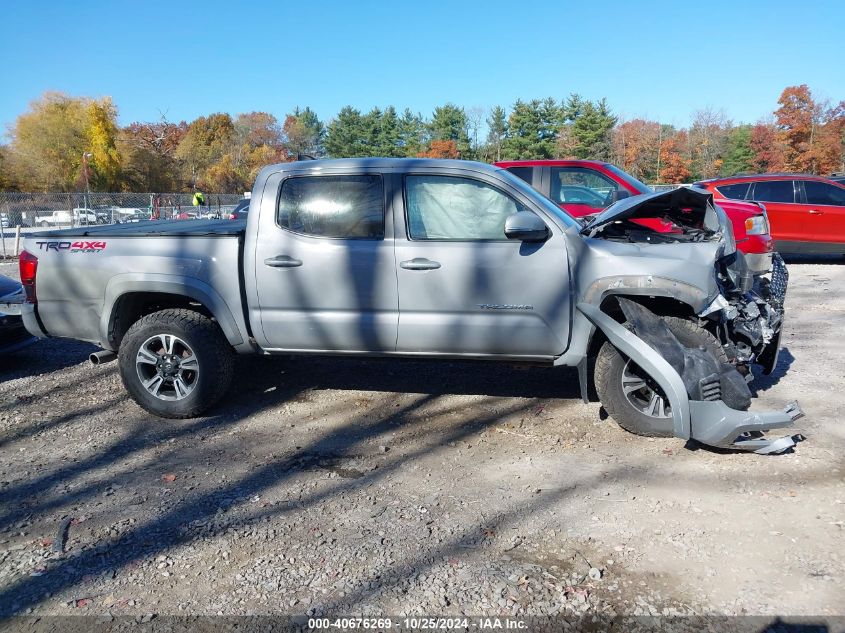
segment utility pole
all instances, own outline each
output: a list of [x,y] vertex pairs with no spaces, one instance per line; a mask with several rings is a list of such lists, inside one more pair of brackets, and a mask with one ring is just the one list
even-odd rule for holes
[[[86,222],[84,223],[88,224],[88,214],[90,195],[90,190],[88,169],[89,167],[88,160],[94,155],[89,152],[83,152],[82,157],[82,165],[85,182],[86,192],[84,203],[84,210]],[[72,225],[74,220],[72,216]],[[73,215],[72,210],[70,215]]]

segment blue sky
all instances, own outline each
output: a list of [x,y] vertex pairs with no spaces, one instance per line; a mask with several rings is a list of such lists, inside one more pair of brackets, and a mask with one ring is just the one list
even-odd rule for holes
[[88,96],[113,96],[122,123],[158,119],[161,112],[175,122],[218,111],[239,112],[266,110],[281,118],[296,106],[310,106],[326,121],[347,103],[364,110],[393,104],[429,115],[434,106],[450,101],[464,107],[510,105],[518,98],[564,97],[575,91],[591,99],[606,97],[614,112],[626,118],[642,116],[684,126],[694,111],[708,106],[723,110],[735,122],[753,122],[770,114],[783,87],[806,82],[817,96],[837,101],[845,98],[845,2],[802,1],[732,2],[499,1],[453,2],[285,1],[267,2],[152,0],[130,2],[7,0],[0,3],[0,124],[6,126],[46,89]]

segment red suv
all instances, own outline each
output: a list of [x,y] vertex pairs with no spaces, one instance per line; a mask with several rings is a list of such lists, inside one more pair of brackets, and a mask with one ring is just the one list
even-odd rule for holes
[[[524,160],[497,162],[497,166],[504,168],[523,179],[575,217],[597,214],[617,200],[628,197],[653,192],[651,188],[612,164],[600,161],[584,160]],[[732,222],[737,246],[744,254],[750,270],[756,274],[764,274],[771,268],[774,243],[770,234],[765,208],[755,203],[719,200],[719,204]],[[671,225],[657,222],[647,224],[652,228],[663,231],[671,231]]]
[[771,221],[773,235],[778,251],[814,253],[845,253],[845,185],[823,177],[800,174],[759,174],[707,180],[696,184],[714,193],[714,197],[736,200],[750,200],[764,203]]

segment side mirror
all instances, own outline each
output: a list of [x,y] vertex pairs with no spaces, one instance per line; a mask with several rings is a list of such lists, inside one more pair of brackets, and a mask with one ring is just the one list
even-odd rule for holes
[[505,236],[509,239],[519,240],[527,242],[542,242],[548,239],[550,235],[549,229],[543,221],[533,213],[523,211],[512,214],[507,217],[504,230]]

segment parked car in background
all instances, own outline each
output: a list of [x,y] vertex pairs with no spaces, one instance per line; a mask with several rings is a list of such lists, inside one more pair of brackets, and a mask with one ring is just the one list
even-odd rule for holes
[[200,218],[198,212],[192,212],[182,211],[174,216],[174,219],[179,220],[191,220]]
[[838,172],[834,172],[827,178],[830,180],[837,183],[841,184],[845,184],[845,173]]
[[101,224],[96,213],[89,209],[75,208],[71,211],[65,210],[57,210],[48,215],[44,215],[36,217],[36,226],[45,228],[66,225],[66,226],[77,225],[90,225]]
[[[602,161],[584,160],[527,160],[500,162],[496,164],[524,180],[549,198],[574,217],[583,217],[595,215],[617,201],[632,196],[654,193],[653,189],[614,165]],[[745,256],[746,262],[754,274],[765,274],[771,268],[774,243],[770,234],[765,208],[761,205],[745,202],[718,202],[731,221],[738,248]],[[667,233],[673,230],[672,224],[656,219],[640,220],[643,225]]]
[[845,253],[845,185],[823,177],[804,174],[757,174],[707,180],[695,184],[713,193],[716,198],[758,202],[765,205],[770,219],[772,235],[779,251],[797,253]]
[[10,353],[34,343],[37,339],[26,330],[23,323],[21,313],[21,305],[26,297],[22,284],[6,276],[0,275],[0,354]]
[[133,213],[125,215],[120,216],[120,219],[117,220],[117,223],[134,223],[138,222],[151,220],[151,216],[149,212],[140,210]]
[[250,198],[242,198],[235,207],[228,215],[228,219],[235,220],[242,219],[246,219],[249,211],[250,202]]

